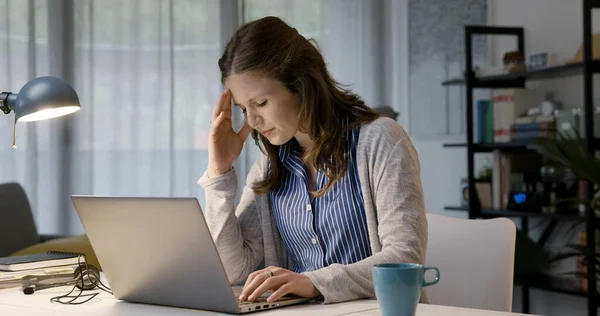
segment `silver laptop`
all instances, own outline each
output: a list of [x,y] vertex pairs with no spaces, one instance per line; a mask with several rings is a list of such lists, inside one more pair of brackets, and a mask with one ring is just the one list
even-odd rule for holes
[[127,301],[214,311],[236,314],[259,311],[309,301],[305,298],[285,297],[276,302],[268,303],[265,295],[255,302],[238,302],[239,287],[232,287],[229,282],[198,202],[196,198],[141,198],[86,196],[72,196],[72,200],[81,221],[115,298]]

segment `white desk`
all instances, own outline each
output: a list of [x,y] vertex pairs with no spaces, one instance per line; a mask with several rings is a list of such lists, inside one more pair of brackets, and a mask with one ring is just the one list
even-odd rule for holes
[[[150,315],[195,316],[220,315],[229,315],[220,313],[178,308],[130,303],[117,300],[112,296],[103,292],[91,301],[81,305],[64,305],[50,302],[51,297],[67,293],[70,287],[59,287],[40,291],[30,295],[24,295],[19,288],[13,288],[0,290],[0,315],[11,315],[34,316],[45,315],[49,316],[82,315],[100,315],[105,316],[120,315]],[[337,315],[354,316],[377,316],[381,315],[378,304],[376,300],[360,300],[345,303],[324,305],[316,304],[304,304],[279,308],[267,311],[252,313],[247,315],[266,316],[275,316],[279,315],[294,316],[308,315],[313,316]],[[467,316],[513,316],[518,314],[487,311],[481,310],[432,305],[420,304],[417,310],[417,316],[436,316],[443,315],[452,316],[456,315]]]

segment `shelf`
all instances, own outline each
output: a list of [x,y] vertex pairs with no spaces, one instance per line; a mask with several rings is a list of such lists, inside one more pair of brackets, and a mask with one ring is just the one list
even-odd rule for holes
[[[568,77],[578,75],[583,73],[583,64],[582,62],[576,63],[534,70],[496,75],[478,77],[474,78],[473,85],[477,88],[483,88],[506,87],[510,86],[511,81],[515,87],[520,86],[522,80],[544,80]],[[465,78],[455,78],[442,82],[443,86],[465,84]],[[594,60],[591,64],[591,69],[594,74],[600,72],[600,61]]]
[[[523,141],[521,142],[497,143],[489,143],[473,144],[473,148],[474,152],[490,152],[497,149],[502,150],[523,150],[530,149],[540,146],[534,141]],[[449,143],[447,144],[443,144],[443,147],[450,148],[461,147],[465,147],[468,145],[465,143]]]
[[587,217],[577,214],[562,214],[558,213],[551,214],[539,212],[530,212],[520,211],[506,210],[486,209],[482,209],[481,214],[485,216],[510,217],[528,217],[541,218],[560,219],[579,220],[583,220]]
[[[533,140],[528,141],[520,141],[504,143],[479,143],[473,144],[473,148],[474,152],[490,152],[494,150],[522,150],[533,149],[540,146]],[[466,147],[468,145],[465,143],[450,143],[446,144],[443,144],[443,147],[448,148],[462,147]]]
[[[583,220],[587,217],[576,214],[550,214],[538,212],[529,212],[508,210],[498,209],[481,209],[481,215],[485,217],[524,217],[541,218],[558,219],[579,220]],[[452,206],[448,206],[443,208],[446,210],[455,211],[468,211],[468,207]]]
[[[490,152],[496,150],[529,150],[538,148],[541,146],[534,140],[527,140],[525,141],[519,141],[503,143],[477,143],[473,144],[473,152]],[[448,143],[443,145],[443,147],[448,148],[465,147],[468,145],[465,143]],[[596,148],[600,148],[600,138],[595,138],[593,146]]]
[[587,291],[576,287],[575,280],[571,279],[562,278],[556,277],[540,274],[541,275],[523,276],[515,276],[514,284],[521,286],[548,291],[561,293],[579,296],[587,296]]
[[468,211],[468,207],[458,206],[446,206],[445,205],[444,210],[455,211]]

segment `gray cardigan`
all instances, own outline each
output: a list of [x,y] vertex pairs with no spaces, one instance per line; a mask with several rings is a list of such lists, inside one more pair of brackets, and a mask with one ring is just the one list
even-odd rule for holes
[[[349,265],[333,264],[321,269],[305,273],[323,296],[323,303],[331,303],[363,298],[374,298],[371,269],[374,264],[399,262],[424,263],[425,259],[428,233],[420,175],[420,167],[417,154],[405,130],[395,121],[388,118],[380,118],[361,127],[356,152],[358,169],[367,221],[370,243],[373,255],[361,261]],[[205,189],[207,223],[231,284],[243,283],[249,274],[261,265],[282,267],[291,270],[293,264],[287,255],[272,215],[268,194],[256,195],[251,188],[251,184],[265,177],[267,173],[267,157],[260,153],[249,174],[239,203],[236,209],[237,178],[234,170],[214,178],[208,178],[205,172],[198,182]],[[425,291],[422,291],[421,302],[428,302]]]

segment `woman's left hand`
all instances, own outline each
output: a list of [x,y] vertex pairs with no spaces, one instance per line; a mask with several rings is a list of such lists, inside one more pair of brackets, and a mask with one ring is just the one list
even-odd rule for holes
[[239,297],[240,301],[248,300],[253,301],[269,290],[274,291],[267,299],[268,302],[273,302],[285,295],[290,294],[302,297],[311,298],[317,297],[320,293],[309,278],[305,275],[300,274],[278,267],[271,266],[265,269],[258,270],[250,274]]

